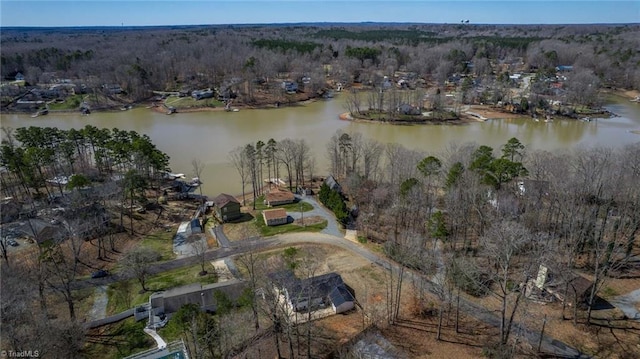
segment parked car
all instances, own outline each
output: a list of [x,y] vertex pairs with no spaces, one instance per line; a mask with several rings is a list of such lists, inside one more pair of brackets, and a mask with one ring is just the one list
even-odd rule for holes
[[109,272],[101,269],[101,270],[96,271],[92,273],[91,278],[97,279],[95,278],[101,278],[105,277],[109,275]]

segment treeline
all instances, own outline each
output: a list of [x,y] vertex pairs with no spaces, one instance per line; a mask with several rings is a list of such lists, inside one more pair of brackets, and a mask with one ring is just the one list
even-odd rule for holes
[[332,189],[325,183],[323,183],[320,188],[318,195],[320,202],[332,211],[339,222],[343,224],[346,224],[349,217],[349,213],[341,193],[334,189]]
[[132,171],[147,180],[158,179],[168,168],[169,156],[159,150],[147,135],[141,135],[134,131],[101,129],[88,125],[81,129],[62,130],[48,127],[21,127],[14,130],[3,127],[3,141],[0,150],[0,163],[6,170],[0,177],[2,181],[2,191],[5,196],[20,199],[27,199],[44,197],[52,198],[57,190],[62,195],[65,189],[65,183],[74,175],[76,181],[80,181],[81,176],[90,181],[109,181],[111,176],[121,176]]
[[[295,79],[308,76],[314,89],[323,88],[327,78],[349,84],[355,81],[378,83],[381,75],[392,76],[395,71],[413,72],[417,77],[435,81],[441,86],[449,76],[462,71],[479,77],[497,75],[504,72],[503,65],[522,61],[524,68],[536,71],[553,71],[558,65],[573,65],[576,71],[589,71],[604,85],[627,88],[639,88],[640,76],[637,66],[640,56],[635,49],[640,47],[637,25],[565,26],[498,26],[465,24],[461,25],[425,25],[345,26],[330,28],[307,26],[283,27],[274,26],[220,27],[141,28],[104,30],[99,32],[76,30],[71,39],[66,32],[8,29],[2,33],[1,73],[8,79],[21,71],[29,84],[49,83],[57,79],[70,79],[91,89],[98,89],[104,84],[119,84],[131,100],[149,99],[153,90],[177,91],[236,84],[241,100],[245,94],[249,100],[253,91],[237,84],[282,75]],[[450,54],[455,48],[461,55],[451,59]],[[247,61],[252,58],[252,65],[248,72]],[[473,67],[460,67],[466,63],[474,63]]]
[[310,42],[291,41],[270,39],[260,39],[252,42],[252,44],[260,48],[266,48],[270,50],[278,50],[284,53],[290,50],[293,50],[297,52],[302,54],[307,53],[311,53],[315,49],[324,45],[321,44]]
[[[0,242],[3,294],[2,299],[3,345],[16,350],[38,350],[35,355],[43,357],[79,357],[85,353],[87,341],[101,341],[100,335],[90,336],[82,320],[85,313],[78,314],[78,305],[85,296],[79,288],[84,277],[104,264],[93,259],[112,261],[120,255],[119,241],[143,232],[155,224],[139,223],[134,227],[134,214],[137,206],[147,204],[147,189],[159,180],[168,167],[169,157],[158,149],[148,136],[132,131],[101,129],[88,125],[81,129],[62,130],[48,127],[23,127],[15,129],[3,128],[3,139],[0,151],[0,184],[4,198],[2,206],[2,222],[13,222],[3,226],[3,238]],[[141,256],[137,249],[124,255],[122,274],[138,277],[144,289],[144,278],[149,275],[148,268],[159,256],[148,250],[149,256]],[[6,236],[18,238],[27,234],[36,245],[19,253],[8,250]],[[130,218],[129,233],[125,233],[124,219],[125,213]]]
[[254,209],[256,198],[263,194],[265,184],[264,179],[277,182],[286,174],[288,182],[288,188],[294,190],[295,186],[305,186],[305,178],[313,178],[315,167],[315,159],[310,152],[310,147],[304,139],[296,140],[287,138],[278,142],[270,138],[266,143],[260,140],[255,145],[251,143],[237,147],[228,154],[229,161],[237,171],[241,179],[243,199],[245,198],[245,186],[251,183]]
[[[338,176],[351,204],[357,206],[359,214],[355,223],[362,236],[385,245],[387,254],[403,265],[422,271],[426,276],[439,269],[448,281],[475,295],[492,294],[503,300],[501,342],[506,343],[513,318],[526,321],[525,309],[518,306],[523,294],[514,286],[536,277],[540,265],[546,266],[558,282],[558,290],[567,298],[569,284],[583,273],[592,278],[593,286],[584,296],[588,307],[585,323],[591,324],[591,309],[598,292],[611,277],[623,276],[634,269],[628,265],[638,252],[637,236],[640,232],[640,190],[636,184],[640,182],[640,144],[617,149],[595,148],[562,152],[530,151],[514,137],[498,149],[483,145],[468,144],[450,147],[439,155],[429,155],[394,144],[384,145],[367,143],[358,134],[338,133],[329,141],[328,152],[333,173]],[[562,317],[579,321],[575,307],[580,303],[569,300],[563,303],[573,305],[574,313],[561,312]],[[444,255],[433,248],[436,241],[443,243]]]
[[[629,275],[635,270],[631,259],[640,252],[636,238],[640,232],[640,187],[640,143],[616,149],[588,148],[557,152],[531,150],[514,137],[498,148],[475,144],[453,145],[438,154],[427,154],[395,144],[383,144],[362,138],[360,134],[339,131],[328,141],[327,150],[331,172],[341,184],[345,198],[323,185],[318,198],[336,213],[338,220],[346,218],[346,208],[357,208],[354,224],[360,237],[382,244],[386,254],[398,263],[400,275],[406,266],[426,275],[441,278],[423,288],[439,295],[439,315],[450,310],[456,287],[475,296],[493,295],[502,303],[499,315],[503,323],[499,342],[502,351],[511,336],[513,323],[518,322],[533,326],[528,306],[523,306],[525,291],[521,288],[537,276],[541,265],[548,269],[557,292],[566,298],[558,315],[575,323],[592,324],[591,310],[599,292],[611,278]],[[589,290],[573,295],[571,287],[584,274],[593,282]],[[418,293],[415,300],[426,308],[431,305]],[[579,314],[578,307],[583,298],[587,305],[586,314]],[[398,317],[392,310],[390,320]]]

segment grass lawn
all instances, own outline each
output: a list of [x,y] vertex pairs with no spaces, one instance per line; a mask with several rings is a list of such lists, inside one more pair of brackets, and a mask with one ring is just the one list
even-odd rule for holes
[[184,108],[197,107],[224,107],[224,103],[214,98],[210,98],[199,100],[195,100],[192,96],[184,97],[177,97],[173,96],[168,98],[165,103],[168,106],[172,106],[178,109]]
[[64,102],[60,103],[54,102],[48,105],[51,110],[77,110],[82,102],[83,98],[84,95],[73,95],[67,97]]
[[289,212],[300,212],[302,207],[302,212],[305,212],[313,210],[313,206],[306,202],[301,202],[296,199],[294,203],[270,207],[264,204],[264,196],[259,196],[261,197],[256,198],[256,210],[263,210],[268,209],[283,208]]
[[90,340],[86,346],[84,351],[85,357],[92,358],[121,358],[139,352],[153,348],[157,344],[149,335],[145,334],[143,330],[146,324],[146,321],[135,322],[134,318],[130,318],[123,321],[104,327],[96,329],[102,331],[97,335],[95,340]]
[[150,294],[155,291],[164,290],[175,287],[193,283],[209,284],[217,282],[217,278],[213,266],[207,262],[205,269],[210,273],[202,277],[198,275],[201,269],[200,265],[195,265],[161,273],[148,278],[146,284],[148,291],[143,293],[139,292],[141,288],[138,280],[136,279],[114,283],[110,285],[107,291],[109,299],[107,310],[108,315],[116,314],[141,304],[148,302]]
[[260,211],[255,222],[262,236],[269,236],[286,233],[305,232],[319,232],[327,226],[327,221],[325,220],[320,223],[305,226],[301,226],[291,223],[275,226],[267,226],[264,221],[263,217]]
[[144,238],[140,244],[140,246],[147,247],[155,250],[160,253],[161,257],[160,261],[166,261],[170,260],[175,259],[176,255],[173,251],[173,237],[175,233],[175,229],[172,228],[171,231],[158,231],[154,233],[148,235]]
[[95,299],[96,295],[96,290],[94,287],[90,287],[79,290],[73,291],[75,311],[77,313],[83,313],[80,315],[87,315],[87,322],[89,319],[89,314],[93,306]]

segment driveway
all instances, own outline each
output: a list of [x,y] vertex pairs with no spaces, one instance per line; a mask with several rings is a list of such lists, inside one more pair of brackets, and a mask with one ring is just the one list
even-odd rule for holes
[[[299,200],[310,204],[313,206],[313,210],[305,212],[303,215],[307,217],[319,216],[327,220],[327,227],[323,229],[320,233],[328,234],[336,237],[343,238],[344,236],[343,232],[339,228],[339,226],[333,214],[318,203],[315,198],[308,196],[294,195]],[[301,218],[301,212],[287,212],[287,214],[295,220]]]
[[622,311],[628,318],[633,320],[640,321],[640,312],[636,306],[640,301],[640,289],[638,289],[624,295],[618,296],[608,301],[613,305]]
[[[247,253],[286,247],[298,244],[312,243],[338,246],[364,258],[377,265],[397,273],[398,266],[377,254],[358,244],[342,238],[342,233],[338,236],[320,233],[299,233],[278,235],[266,238],[259,238],[243,241],[234,242],[228,247],[223,247],[206,253],[206,259],[210,261],[216,259],[224,259]],[[500,325],[500,318],[490,310],[461,297],[460,306],[463,311],[481,321],[497,327]],[[588,356],[565,344],[548,336],[544,336],[542,342],[542,348],[544,352],[568,358],[588,358]],[[154,265],[149,269],[150,275],[198,263],[198,258],[188,257],[160,263]],[[515,322],[512,331],[520,333],[531,345],[537,345],[540,333]],[[419,273],[405,268],[405,275],[412,278],[420,278],[427,281],[429,291],[436,294],[438,290],[437,285]],[[130,278],[123,275],[113,275],[102,279],[102,285]],[[96,280],[86,280],[73,283],[75,289],[96,285]],[[337,225],[333,228],[337,229]]]
[[223,225],[219,225],[210,229],[210,233],[215,237],[218,243],[221,248],[226,248],[231,247],[231,243],[227,236],[225,234],[223,229]]
[[108,302],[107,290],[108,286],[104,285],[95,288],[96,295],[93,306],[89,314],[89,321],[93,321],[103,319],[106,317],[107,306]]

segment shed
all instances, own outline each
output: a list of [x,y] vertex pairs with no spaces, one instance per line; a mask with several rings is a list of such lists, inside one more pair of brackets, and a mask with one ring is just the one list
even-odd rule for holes
[[199,219],[195,218],[190,221],[190,229],[192,234],[201,233],[202,233],[202,228]]
[[271,226],[283,224],[287,224],[288,217],[285,208],[277,208],[279,209],[265,210],[262,213],[266,225]]

